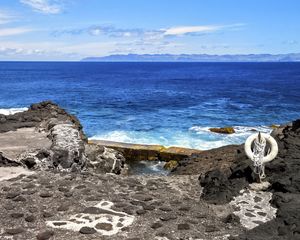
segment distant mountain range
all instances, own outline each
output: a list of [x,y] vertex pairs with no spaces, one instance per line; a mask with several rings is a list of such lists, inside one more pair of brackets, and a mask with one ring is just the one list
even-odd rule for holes
[[88,57],[81,60],[87,62],[300,62],[300,53],[293,53],[289,54],[279,54],[275,55],[269,54],[252,54],[230,55],[219,55],[197,54],[182,54],[178,55],[168,54],[138,54],[116,55],[112,55],[101,57]]

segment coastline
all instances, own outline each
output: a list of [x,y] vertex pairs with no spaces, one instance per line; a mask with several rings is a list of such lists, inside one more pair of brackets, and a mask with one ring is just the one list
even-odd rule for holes
[[[281,236],[291,239],[298,233],[292,226],[299,223],[299,162],[300,119],[273,130],[272,134],[277,141],[280,149],[278,157],[266,167],[268,188],[254,190],[251,163],[244,154],[242,145],[231,145],[204,151],[180,148],[167,148],[157,145],[141,145],[88,140],[78,119],[50,101],[31,105],[27,111],[6,116],[0,114],[0,170],[5,178],[0,183],[1,205],[5,206],[0,211],[3,217],[0,222],[3,227],[1,235],[5,237],[15,235],[20,239],[32,239],[44,235],[54,236],[59,239],[68,239],[71,233],[73,239],[96,239],[100,236],[109,239],[129,239],[145,233],[145,239],[154,239],[158,237],[176,238],[195,237],[210,239],[223,238],[231,234],[231,239],[253,239],[257,236],[265,238],[272,233],[272,237]],[[176,165],[168,176],[142,175],[128,175],[130,158],[137,162],[141,160],[164,160],[168,162],[176,161]],[[11,169],[22,167],[30,172],[29,177],[26,173],[18,175],[17,168],[9,177]],[[120,222],[120,218],[113,218],[117,215],[127,219],[127,223]],[[111,222],[100,220],[104,217],[115,219]],[[265,229],[273,229],[271,233]],[[255,203],[250,200],[257,199]]]

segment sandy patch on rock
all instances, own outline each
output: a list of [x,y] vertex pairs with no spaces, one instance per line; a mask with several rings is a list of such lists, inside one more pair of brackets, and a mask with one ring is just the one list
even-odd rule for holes
[[22,167],[0,167],[0,181],[8,180],[9,179],[14,178],[22,174],[29,175],[33,174],[33,172],[26,169]]

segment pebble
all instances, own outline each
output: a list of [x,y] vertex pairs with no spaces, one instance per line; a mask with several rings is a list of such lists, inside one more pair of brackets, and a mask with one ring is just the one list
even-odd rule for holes
[[111,231],[113,228],[112,224],[108,223],[99,223],[94,227],[97,229],[106,230],[107,231]]
[[14,198],[13,201],[18,202],[25,202],[26,200],[27,199],[22,196],[18,196]]
[[189,230],[190,228],[189,224],[185,223],[181,223],[183,224],[178,224],[177,228],[179,229],[177,230]]
[[14,235],[22,233],[25,231],[23,228],[15,228],[11,229],[6,229],[5,232],[10,235]]
[[21,218],[25,215],[23,213],[19,213],[15,212],[16,213],[11,213],[11,217],[14,218]]
[[205,231],[206,232],[215,232],[220,230],[215,226],[213,225],[208,225],[210,226],[206,226]]
[[42,194],[41,192],[39,196],[43,198],[48,198],[53,196],[54,195],[50,192],[42,192]]
[[162,216],[159,218],[163,221],[167,221],[177,219],[177,216],[169,214],[167,215]]
[[171,208],[166,206],[163,206],[158,208],[162,211],[169,212],[173,210]]
[[58,207],[57,210],[58,211],[66,211],[70,208],[69,207],[68,205],[62,205]]
[[54,237],[54,232],[49,230],[45,230],[47,231],[41,232],[37,235],[37,240],[46,240],[50,239],[53,235]]
[[12,199],[20,195],[20,192],[14,191],[13,192],[9,192],[6,196],[7,199]]
[[143,209],[140,209],[135,212],[139,215],[142,215],[146,213],[147,212]]
[[151,205],[144,205],[143,208],[144,210],[148,210],[151,211],[155,209],[155,206]]
[[78,231],[82,234],[93,234],[97,232],[94,228],[87,227],[83,227]]
[[25,221],[28,222],[34,222],[35,220],[35,216],[34,215],[30,215],[26,217],[25,216]]
[[151,228],[156,229],[157,229],[163,226],[163,224],[159,222],[155,222],[157,223],[153,223],[151,226]]
[[52,217],[54,215],[52,213],[44,211],[42,214],[43,217],[46,218]]

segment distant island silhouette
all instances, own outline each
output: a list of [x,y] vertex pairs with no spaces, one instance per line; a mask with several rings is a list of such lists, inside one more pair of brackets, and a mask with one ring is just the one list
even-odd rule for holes
[[100,57],[87,57],[81,60],[85,62],[300,62],[300,53],[291,53],[289,54],[275,54],[277,55],[269,54],[242,54],[232,55],[228,54],[224,55],[195,54],[180,54],[179,55],[167,54],[118,54]]

